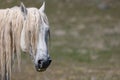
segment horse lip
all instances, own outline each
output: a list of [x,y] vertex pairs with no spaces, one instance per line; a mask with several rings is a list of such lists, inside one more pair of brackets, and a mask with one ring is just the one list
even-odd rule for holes
[[41,72],[45,71],[47,69],[43,68],[39,68],[37,65],[36,67],[36,71]]
[[41,68],[37,69],[38,72],[42,72],[46,70],[47,69],[39,69]]

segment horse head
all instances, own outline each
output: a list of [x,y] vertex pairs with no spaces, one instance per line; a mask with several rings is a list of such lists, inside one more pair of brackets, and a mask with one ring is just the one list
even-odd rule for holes
[[[37,71],[45,71],[50,64],[51,62],[51,60],[48,49],[48,38],[50,34],[50,32],[48,20],[46,15],[44,11],[45,9],[45,1],[40,8],[40,9],[33,8],[29,8],[29,9],[24,6],[24,4],[21,4],[21,11],[24,17],[24,21],[23,28],[21,34],[21,39],[20,44],[22,51],[27,52],[31,55],[32,58],[35,65]],[[31,18],[28,17],[32,16],[31,17]],[[25,38],[29,37],[28,38],[28,39]]]

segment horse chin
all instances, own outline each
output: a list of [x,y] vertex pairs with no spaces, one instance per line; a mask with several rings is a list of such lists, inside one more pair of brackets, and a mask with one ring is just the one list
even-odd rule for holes
[[39,72],[42,72],[46,70],[47,69],[43,69],[37,68],[35,69]]
[[46,70],[46,68],[41,68],[37,66],[35,66],[36,70],[36,71],[41,72],[42,72]]

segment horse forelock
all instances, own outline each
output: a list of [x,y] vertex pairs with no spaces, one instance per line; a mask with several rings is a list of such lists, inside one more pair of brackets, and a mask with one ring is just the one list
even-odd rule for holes
[[21,50],[20,43],[21,33],[23,29],[24,26],[25,30],[25,44],[28,50],[29,50],[29,46],[31,45],[32,47],[33,53],[35,53],[37,45],[38,40],[38,36],[40,28],[41,22],[42,22],[40,18],[41,14],[40,16],[39,10],[35,8],[31,8],[27,9],[28,11],[26,19],[24,19],[24,17],[20,9],[21,8],[16,7],[14,8],[2,10],[0,10],[0,59],[1,65],[0,63],[1,71],[1,80],[9,80],[6,78],[11,78],[11,67],[14,61],[14,57],[15,55],[17,56],[18,66],[19,67],[20,67],[21,57]]

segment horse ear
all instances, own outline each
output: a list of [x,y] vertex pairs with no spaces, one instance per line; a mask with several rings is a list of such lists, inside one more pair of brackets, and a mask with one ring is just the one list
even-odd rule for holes
[[45,8],[45,2],[43,2],[43,3],[39,10],[40,12],[44,12]]
[[21,13],[22,11],[23,15],[27,15],[27,10],[23,3],[21,1],[20,9],[21,7]]

